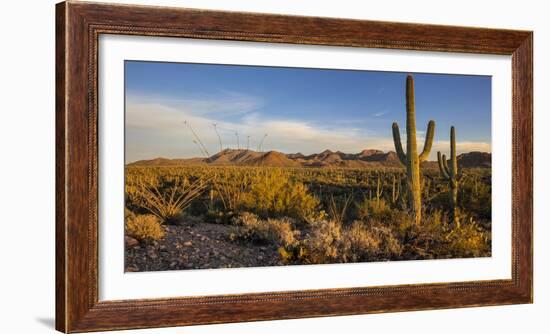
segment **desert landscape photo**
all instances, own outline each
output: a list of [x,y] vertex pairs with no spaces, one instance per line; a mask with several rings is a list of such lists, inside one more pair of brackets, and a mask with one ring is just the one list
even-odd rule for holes
[[204,64],[125,61],[125,272],[250,267],[485,257],[491,257],[491,77],[483,76]]

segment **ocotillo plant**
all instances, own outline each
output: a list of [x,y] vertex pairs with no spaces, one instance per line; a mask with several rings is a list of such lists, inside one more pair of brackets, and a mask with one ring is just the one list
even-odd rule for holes
[[263,152],[263,143],[268,134],[266,132],[262,138],[258,146],[258,150],[259,152]]
[[210,157],[210,155],[207,149],[201,140],[193,129],[190,123],[186,120],[184,120],[183,123],[188,127],[192,134],[194,138],[193,142],[198,145],[201,152],[206,157]]
[[222,140],[220,135],[217,129],[217,124],[215,123],[213,124],[214,130],[218,138],[219,142],[220,150],[219,148],[220,153],[223,149]]
[[449,181],[450,189],[450,196],[451,212],[453,221],[456,222],[458,217],[457,216],[457,208],[458,186],[458,173],[456,153],[456,148],[455,129],[452,125],[450,132],[450,168],[448,165],[446,156],[441,154],[442,153],[438,151],[437,155],[438,159],[438,163],[441,176],[445,179]]
[[394,143],[397,154],[402,164],[406,166],[407,170],[407,186],[409,193],[409,205],[414,214],[416,224],[420,224],[421,220],[422,203],[421,198],[420,173],[420,162],[424,161],[428,158],[432,145],[435,128],[435,122],[432,120],[429,121],[423,150],[421,154],[417,154],[416,129],[416,120],[414,94],[414,83],[412,75],[408,75],[406,81],[406,121],[407,143],[407,151],[405,155],[402,147],[399,128],[398,124],[394,122],[392,126]]

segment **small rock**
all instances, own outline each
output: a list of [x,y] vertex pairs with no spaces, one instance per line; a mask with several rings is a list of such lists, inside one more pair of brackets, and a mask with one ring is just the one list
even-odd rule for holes
[[264,258],[262,255],[258,255],[257,258],[259,260],[263,260]]
[[131,266],[127,267],[125,271],[128,272],[138,272],[139,270],[139,268],[135,266]]
[[192,245],[192,241],[187,241],[183,243],[183,246],[186,247],[191,247]]
[[125,243],[127,248],[131,248],[139,245],[139,241],[136,239],[129,236],[125,236]]
[[169,265],[170,268],[172,268],[176,267],[177,263],[175,260],[173,263],[172,261]]

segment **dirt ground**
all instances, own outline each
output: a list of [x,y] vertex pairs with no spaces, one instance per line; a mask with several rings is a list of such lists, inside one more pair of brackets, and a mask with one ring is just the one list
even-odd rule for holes
[[282,265],[276,246],[265,244],[244,243],[240,241],[230,239],[231,227],[227,225],[198,222],[184,222],[179,225],[165,225],[166,236],[161,240],[150,243],[137,243],[134,239],[126,243],[125,262],[125,272],[195,269],[245,267],[252,267]]

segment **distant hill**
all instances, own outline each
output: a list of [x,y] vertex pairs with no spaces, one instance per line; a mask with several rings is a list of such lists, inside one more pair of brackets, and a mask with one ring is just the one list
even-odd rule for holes
[[[230,165],[253,166],[286,167],[337,167],[352,168],[387,167],[403,167],[395,151],[384,152],[380,150],[367,149],[357,153],[345,153],[338,151],[334,152],[328,149],[320,153],[312,154],[306,156],[300,153],[285,154],[277,151],[262,152],[240,149],[226,149],[206,158],[173,159],[159,158],[148,160],[141,160],[128,164],[128,166],[173,166],[198,165],[202,164],[209,165]],[[491,154],[482,152],[469,152],[457,156],[459,167],[472,168],[491,168]],[[437,162],[433,161],[422,162],[423,168],[437,168]]]
[[177,159],[169,159],[160,157],[155,159],[147,160],[142,160],[136,161],[126,165],[131,166],[174,166],[187,165],[206,164],[205,159],[199,158]]
[[491,168],[491,153],[474,151],[474,152],[465,153],[457,156],[457,160],[459,167],[472,168],[472,167]]

